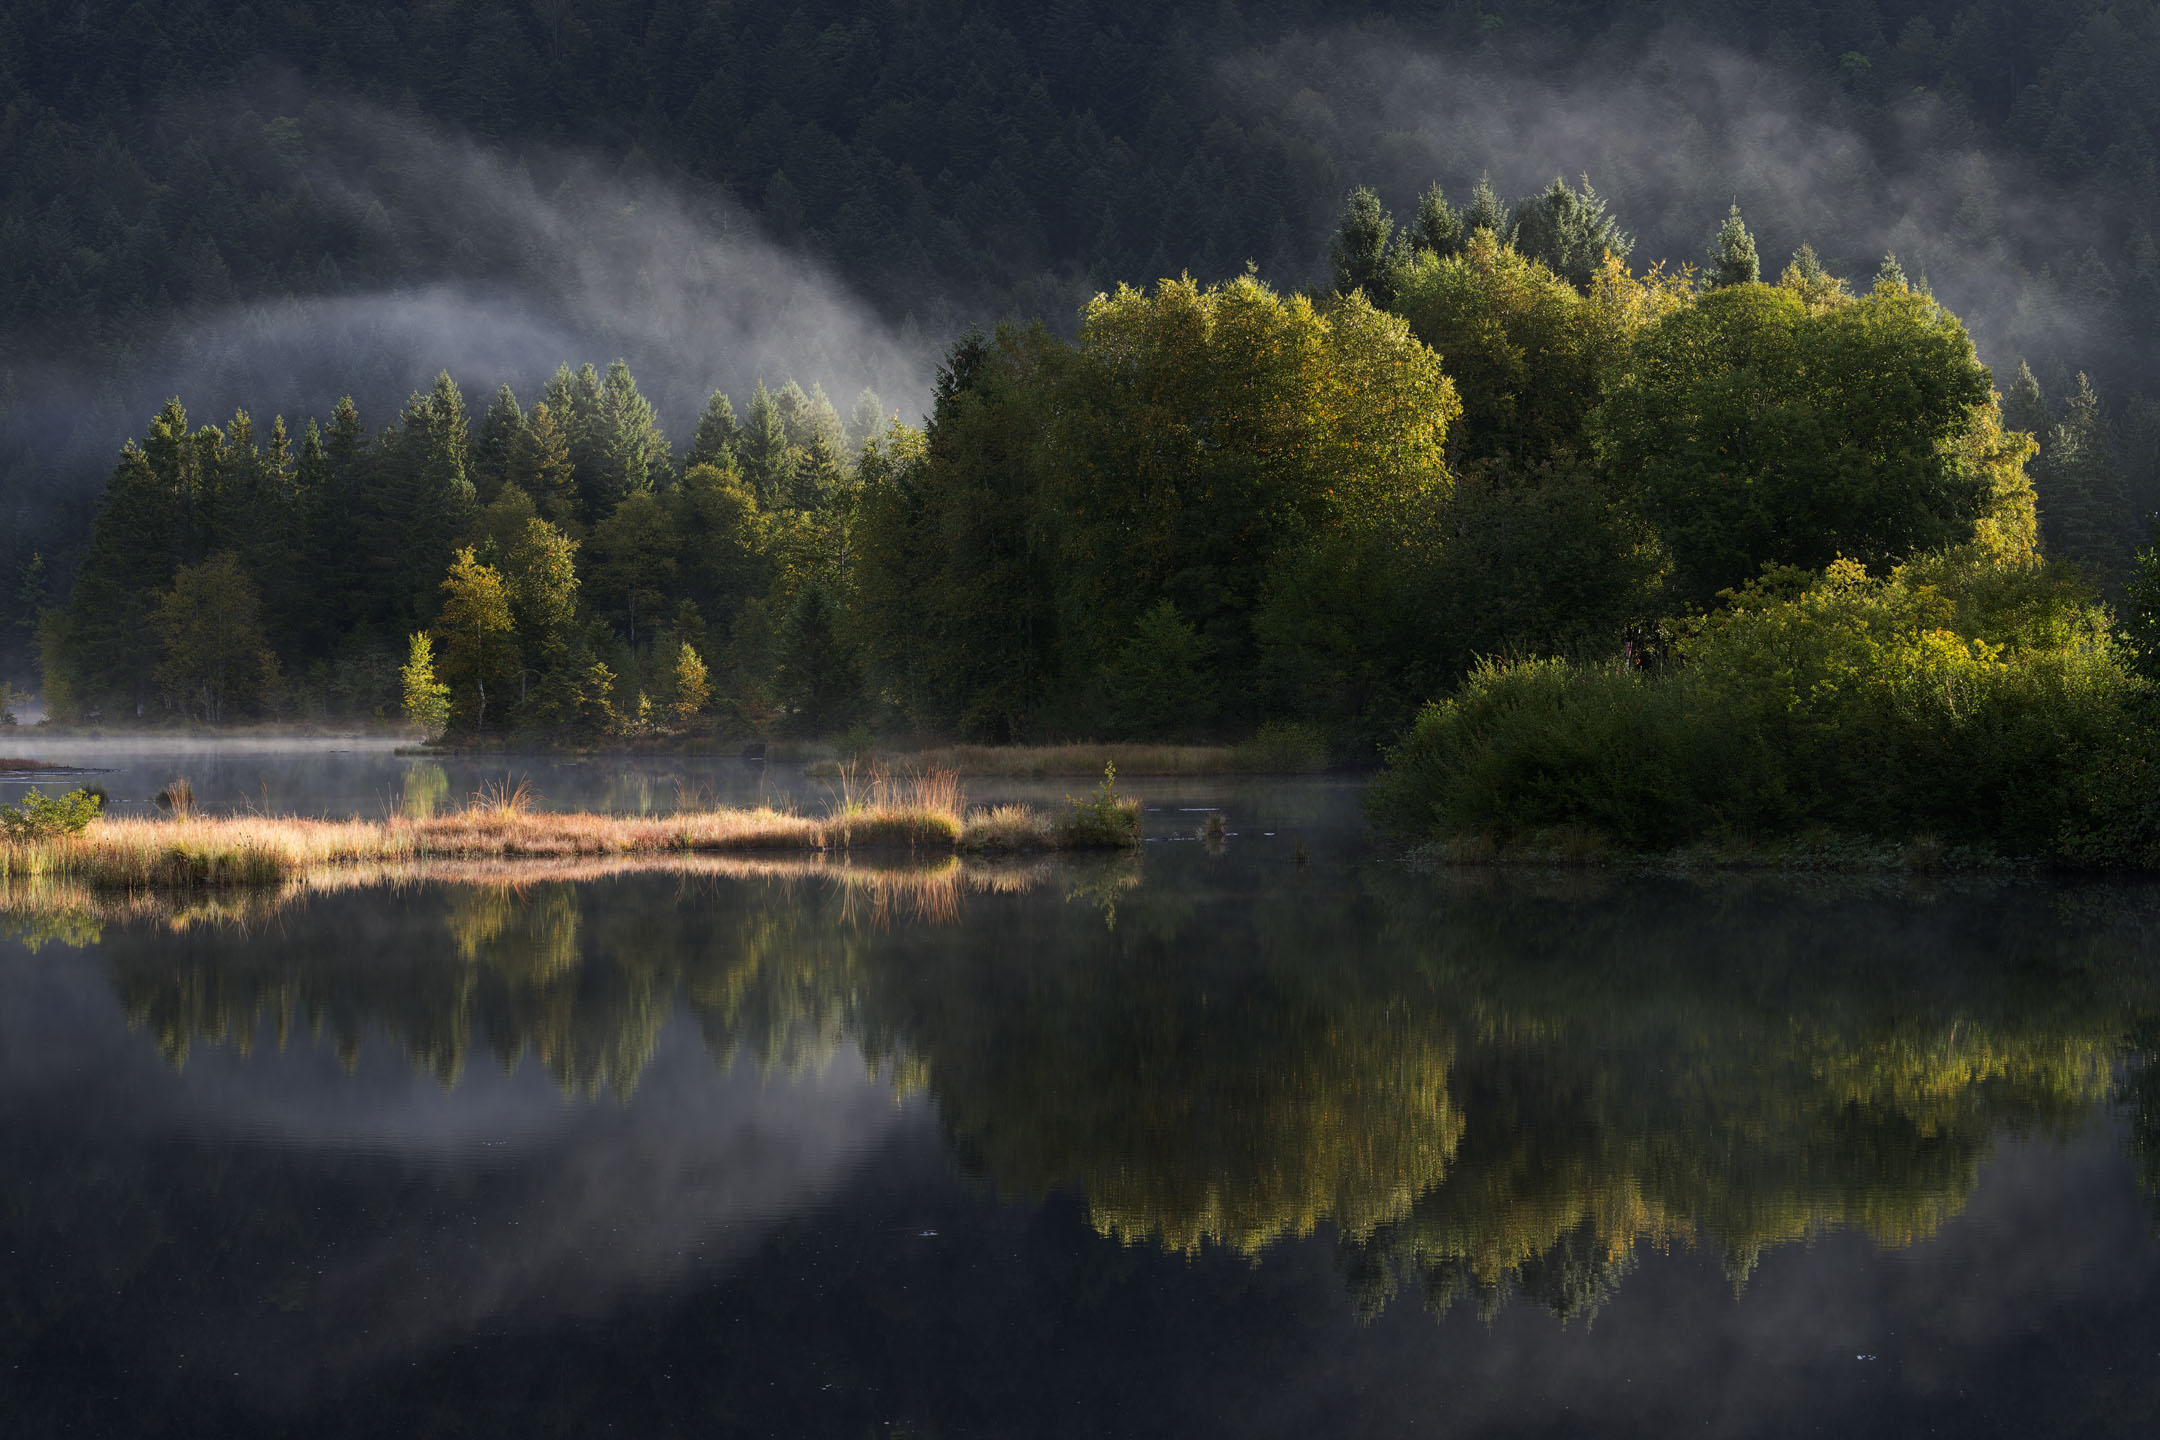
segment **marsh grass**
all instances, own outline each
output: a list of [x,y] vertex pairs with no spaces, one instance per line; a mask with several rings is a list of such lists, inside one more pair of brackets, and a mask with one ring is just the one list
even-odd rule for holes
[[[883,770],[845,776],[826,815],[812,815],[767,806],[631,816],[537,811],[529,787],[504,781],[453,814],[342,821],[261,815],[107,818],[76,834],[0,846],[0,878],[49,877],[126,890],[273,886],[321,869],[450,861],[557,862],[589,858],[776,853],[811,855],[890,852],[950,856],[964,848],[998,850],[1123,847],[1138,843],[1136,802],[1129,832],[1105,835],[1038,817],[1024,821],[1011,806],[977,815],[975,838],[1003,837],[1006,843],[969,844],[970,826],[958,777],[948,770],[895,776]],[[988,829],[982,816],[1000,817]]]
[[978,810],[969,815],[960,843],[962,849],[980,853],[1019,853],[1058,849],[1056,827],[1050,816],[1032,807],[1014,804]]

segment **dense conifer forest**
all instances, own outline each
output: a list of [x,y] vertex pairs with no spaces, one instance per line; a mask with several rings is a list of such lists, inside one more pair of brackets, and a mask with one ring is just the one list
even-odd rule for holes
[[[1951,778],[1969,750],[1920,756],[1929,683],[2009,708],[1980,728],[2054,799],[2016,817],[1907,796],[1945,835],[2064,855],[2106,815],[2114,857],[2147,845],[2141,731],[2160,597],[2140,515],[2160,500],[2160,396],[2149,375],[2160,292],[2156,7],[2090,3],[1542,4],[1495,14],[1441,0],[1369,5],[747,4],[612,0],[334,7],[26,3],[0,17],[0,561],[8,578],[0,673],[72,721],[413,717],[460,735],[568,739],[900,732],[1001,740],[1224,737],[1271,729],[1349,759],[1401,749],[1381,804],[1404,823],[1504,836],[1578,825],[1651,846],[1726,826],[1894,831],[1902,821],[1843,805],[1852,785],[1722,762],[1678,779],[1662,705],[1751,735],[1776,708],[1746,654],[1844,655],[1815,744],[1880,721],[1876,761]],[[1581,715],[1587,703],[1619,729],[1554,739],[1533,769],[1620,755],[1663,782],[1654,814],[1572,779],[1527,805],[1504,741],[1530,731],[1487,714]]]

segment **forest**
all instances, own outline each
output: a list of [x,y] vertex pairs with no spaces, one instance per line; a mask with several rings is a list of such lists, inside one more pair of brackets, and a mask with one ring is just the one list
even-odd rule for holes
[[[2148,692],[2160,663],[2160,578],[2138,515],[2160,495],[2160,425],[2144,353],[2159,193],[2135,59],[2160,31],[2144,7],[2004,6],[1532,7],[1501,21],[1444,3],[1375,6],[1346,21],[1294,4],[1137,10],[1114,3],[793,8],[567,3],[196,14],[176,28],[143,11],[126,59],[69,43],[73,13],[32,5],[0,22],[9,353],[54,359],[6,377],[10,673],[63,722],[409,719],[462,742],[601,744],[924,735],[991,742],[1278,737],[1352,763],[1388,762],[1373,813],[1402,833],[1491,846],[1652,848],[1838,833],[2082,863],[2147,863],[2160,849]],[[351,370],[316,407],[267,372],[208,424],[179,398],[143,402],[92,511],[63,499],[98,429],[57,401],[56,376],[95,377],[101,415],[163,378],[144,357],[197,324],[266,298],[553,282],[567,236],[461,223],[459,203],[326,95],[474,137],[540,184],[567,143],[753,215],[764,240],[843,279],[876,312],[951,335],[919,425],[870,389],[829,397],[814,371],[632,372],[639,335],[529,375],[437,370],[398,406],[386,388],[414,366],[339,332],[317,347]],[[1436,122],[1345,98],[1424,75],[1372,69],[1391,44],[1457,60],[1450,87],[1493,104],[1510,78],[1618,115],[1589,35],[1640,58],[1624,102],[1671,122],[1685,182],[1633,151],[1579,144],[1603,169],[1543,180],[1483,121],[1483,157],[1422,142]],[[1824,109],[1825,172],[1860,202],[1947,167],[1969,182],[1956,213],[1906,213],[1904,255],[1857,251],[1869,230],[1757,166],[1701,124],[1689,67],[1777,86],[1758,106]],[[588,167],[555,186],[609,231]],[[1253,90],[1281,82],[1307,100],[1253,110]],[[1976,798],[1973,765],[2021,778]],[[2026,183],[2052,222],[2003,199]]]
[[[628,263],[602,194],[571,184],[577,167],[668,186],[715,223],[747,224],[824,265],[877,314],[932,349],[973,322],[1038,315],[1066,339],[1085,299],[1124,280],[1232,281],[1251,260],[1277,290],[1320,290],[1341,197],[1364,179],[1404,214],[1433,174],[1464,195],[1486,167],[1510,193],[1589,170],[1658,253],[1694,259],[1702,220],[1736,197],[1781,257],[1809,238],[1832,270],[1865,277],[1890,247],[1964,316],[1988,315],[1984,349],[2005,380],[2027,359],[2052,413],[2025,425],[2046,445],[2061,421],[2114,468],[2130,502],[2113,506],[2106,538],[2126,554],[2160,495],[2160,418],[2149,373],[2160,284],[2156,7],[2099,0],[1873,0],[1733,6],[1722,0],[1544,0],[1496,11],[1459,0],[1135,4],[1128,0],[728,3],[724,0],[395,0],[323,7],[286,0],[194,0],[184,5],[26,0],[0,12],[0,681],[35,687],[37,611],[67,604],[114,447],[174,392],[223,416],[264,399],[278,366],[264,358],[233,394],[199,391],[204,327],[292,298],[412,295],[435,283],[545,293],[565,285],[564,241],[474,217],[470,176],[432,177],[353,106],[497,155],[565,202],[606,265]],[[442,358],[372,352],[363,325],[328,392],[268,407],[322,415],[348,389],[378,427]],[[664,374],[632,336],[597,334],[568,354],[630,358],[682,434],[717,376]],[[476,405],[504,378],[537,389],[562,352],[518,375],[465,376]],[[1749,140],[1750,115],[1800,122],[1784,151]],[[1896,204],[1927,192],[1895,237]],[[755,376],[726,376],[740,399]]]
[[[2101,538],[2122,486],[2102,460],[2089,390],[2053,425],[2029,368],[2001,396],[1960,321],[1890,255],[1864,288],[1831,274],[1805,244],[1772,280],[1737,204],[1709,232],[1702,265],[1630,267],[1633,242],[1587,179],[1508,204],[1484,181],[1459,205],[1434,184],[1401,226],[1368,188],[1349,196],[1330,244],[1334,285],[1317,295],[1278,292],[1253,273],[1210,285],[1186,277],[1097,295],[1069,341],[1036,324],[969,332],[949,350],[925,426],[911,428],[865,391],[844,421],[822,390],[757,384],[742,413],[715,391],[679,457],[626,363],[562,369],[528,400],[504,385],[477,415],[447,372],[373,433],[348,397],[323,421],[195,425],[175,400],[120,454],[69,604],[40,620],[45,703],[62,720],[408,717],[432,732],[572,743],[886,733],[1031,743],[1081,737],[1177,740],[1292,729],[1346,759],[1391,755],[1374,812],[1401,829],[1519,840],[1578,827],[1633,848],[1821,828],[2110,863],[2143,860],[2154,843],[2145,694],[2160,646],[2152,553],[2124,565]],[[1976,796],[1968,767],[1980,760],[2026,783]]]

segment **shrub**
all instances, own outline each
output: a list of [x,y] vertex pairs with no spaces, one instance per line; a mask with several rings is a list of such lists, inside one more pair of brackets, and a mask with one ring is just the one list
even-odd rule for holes
[[1067,796],[1067,812],[1058,820],[1057,837],[1062,847],[1077,849],[1106,848],[1128,848],[1138,844],[1142,808],[1139,801],[1119,795],[1115,789],[1115,767],[1106,763],[1102,780],[1088,800],[1077,800]]
[[1678,666],[1652,677],[1615,667],[1540,661],[1482,668],[1452,697],[1424,710],[1368,801],[1375,820],[1403,834],[1512,841],[1566,827],[1586,827],[1628,849],[1661,849],[1708,837],[1761,839],[1818,830],[1897,841],[1920,835],[2016,857],[2145,864],[2160,833],[2146,719],[2149,684],[2133,674],[2109,632],[2107,613],[2072,582],[2037,562],[1997,563],[1955,552],[1913,562],[1878,580],[1846,561],[1816,575],[1779,571],[1738,593],[1678,644]]
[[1325,769],[1329,758],[1326,740],[1318,726],[1303,722],[1271,721],[1261,726],[1252,739],[1233,747],[1233,760],[1237,769],[1261,773],[1291,773]]
[[1132,739],[1167,739],[1193,733],[1213,717],[1217,707],[1211,672],[1212,648],[1165,598],[1142,615],[1134,631],[1106,670],[1103,687],[1112,727],[1121,737]]
[[55,799],[36,791],[28,792],[19,808],[0,807],[0,838],[15,844],[28,843],[81,833],[99,814],[102,808],[102,796],[89,790],[77,789]]

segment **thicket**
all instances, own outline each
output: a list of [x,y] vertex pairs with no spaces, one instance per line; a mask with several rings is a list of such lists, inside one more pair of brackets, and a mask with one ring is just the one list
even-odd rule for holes
[[2160,860],[2160,788],[2155,787],[2151,686],[2124,657],[2108,613],[2083,586],[2033,557],[1969,547],[1912,560],[1877,578],[1849,559],[1815,573],[1779,569],[1739,591],[1677,641],[1670,662],[1656,670],[1554,659],[1488,664],[1422,713],[1369,799],[1375,817],[1405,833],[1485,843],[1472,851],[1609,848],[1658,852],[1703,843],[1754,858],[1790,842],[1929,841],[1942,853],[2088,864],[2152,864]]

